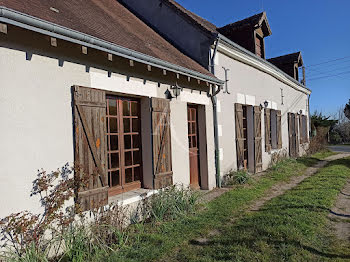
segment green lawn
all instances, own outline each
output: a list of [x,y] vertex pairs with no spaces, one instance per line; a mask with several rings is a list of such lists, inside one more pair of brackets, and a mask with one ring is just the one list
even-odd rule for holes
[[259,211],[245,215],[239,220],[234,223],[218,223],[220,234],[211,238],[207,245],[202,246],[187,244],[182,245],[179,251],[172,256],[172,260],[183,261],[350,261],[350,245],[335,239],[330,230],[327,216],[338,194],[350,177],[350,158],[338,160],[332,162],[313,176],[307,179],[295,188],[282,195],[270,201]]
[[314,154],[313,157],[316,158],[320,159],[321,160],[326,158],[330,156],[338,154],[338,153],[332,151],[328,149],[325,149],[321,151]]
[[[194,215],[188,216],[169,222],[152,225],[148,224],[144,225],[134,225],[130,229],[134,233],[130,233],[127,244],[116,252],[103,259],[105,261],[152,261],[162,259],[166,261],[181,247],[187,248],[186,244],[191,240],[195,238],[207,234],[210,230],[223,227],[231,223],[230,221],[233,217],[238,218],[249,204],[260,197],[276,183],[289,180],[293,176],[302,175],[306,168],[315,164],[319,159],[309,157],[296,160],[290,159],[282,161],[268,171],[266,175],[262,176],[259,180],[252,180],[248,185],[238,186],[220,197],[202,207],[202,210]],[[193,250],[193,246],[187,246]]]

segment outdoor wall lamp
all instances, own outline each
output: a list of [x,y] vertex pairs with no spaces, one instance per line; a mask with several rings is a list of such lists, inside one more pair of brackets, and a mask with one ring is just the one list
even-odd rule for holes
[[[183,89],[184,88],[179,87],[177,83],[176,84],[170,87],[170,90],[168,89],[165,91],[166,98],[171,100],[173,98],[178,98],[176,97],[180,96],[181,92]],[[170,91],[171,90],[172,90],[172,92]]]
[[264,103],[264,107],[267,108],[269,103],[269,102],[265,100]]
[[182,89],[183,88],[179,87],[177,83],[175,85],[170,87],[170,88],[173,92],[174,97],[177,98],[179,96],[180,96]]

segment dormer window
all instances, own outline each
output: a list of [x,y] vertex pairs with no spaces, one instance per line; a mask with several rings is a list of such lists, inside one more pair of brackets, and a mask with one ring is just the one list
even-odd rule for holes
[[[268,59],[268,61],[280,69],[293,78],[299,82],[299,69],[304,66],[303,65],[303,60],[301,54],[301,52],[298,52],[290,54]],[[305,85],[305,75],[303,70],[303,73],[301,83]]]
[[263,58],[265,58],[264,45],[264,39],[258,35],[256,33],[255,38],[255,54],[260,57]]
[[242,20],[227,25],[217,29],[219,33],[220,33],[239,45],[260,57],[264,59],[266,56],[264,44],[264,38],[270,36],[271,32],[267,18],[265,12],[264,12]]

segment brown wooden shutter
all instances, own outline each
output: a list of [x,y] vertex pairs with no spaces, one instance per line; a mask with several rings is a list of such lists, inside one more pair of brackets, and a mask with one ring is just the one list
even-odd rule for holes
[[306,143],[309,142],[308,127],[308,118],[305,114],[303,117],[304,136],[305,140],[304,142]]
[[266,107],[264,115],[265,125],[265,150],[266,152],[270,152],[272,147],[271,144],[271,124],[270,109],[267,109]]
[[295,127],[296,145],[295,144],[296,148],[296,157],[300,156],[299,155],[299,130],[300,130],[298,126],[300,125],[298,125],[299,119],[299,117],[296,113],[295,115]]
[[245,139],[244,138],[243,119],[243,105],[241,104],[236,103],[235,106],[235,110],[236,138],[237,159],[237,168],[240,169],[244,169],[244,143]]
[[281,122],[282,124],[281,119],[281,111],[279,110],[277,110],[277,148],[280,149],[282,148],[282,129]]
[[99,207],[108,204],[107,162],[106,121],[106,99],[104,91],[84,87],[74,86],[74,110],[74,122],[75,128],[74,132],[75,144],[75,164],[78,169],[75,174],[80,179],[86,177],[88,181],[78,189],[76,201],[80,204],[80,208],[84,211]]
[[172,160],[171,151],[171,144],[170,121],[170,104],[169,100],[165,99],[157,98],[151,98],[152,114],[152,128],[153,150],[153,163],[154,181],[154,185],[155,189],[163,188],[169,186],[173,184]]
[[260,106],[254,106],[254,141],[255,161],[255,173],[263,171],[262,170],[262,149],[261,122],[261,111]]
[[304,143],[304,139],[303,126],[303,117],[301,114],[299,117],[299,121],[297,122],[299,122],[300,138],[299,138],[300,140],[300,144],[303,144]]

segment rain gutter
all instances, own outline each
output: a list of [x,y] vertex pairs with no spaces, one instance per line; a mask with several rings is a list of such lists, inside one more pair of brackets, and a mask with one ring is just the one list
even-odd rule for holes
[[224,85],[223,81],[211,76],[206,75],[184,67],[170,63],[166,61],[129,49],[95,37],[43,20],[17,11],[4,7],[0,7],[0,22],[13,25],[22,28],[39,33],[81,45],[91,48],[110,53],[111,54],[129,59],[163,69],[184,75],[217,85]]

